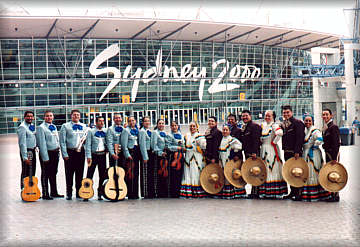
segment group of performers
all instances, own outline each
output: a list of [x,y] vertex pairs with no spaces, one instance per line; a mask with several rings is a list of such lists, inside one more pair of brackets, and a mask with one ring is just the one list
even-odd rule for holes
[[[123,124],[121,114],[113,114],[113,126],[104,129],[105,119],[100,116],[96,117],[95,128],[90,128],[80,122],[81,114],[79,110],[71,110],[71,121],[64,123],[59,132],[53,123],[54,115],[50,110],[44,113],[44,122],[35,128],[33,123],[34,113],[30,111],[25,112],[23,121],[17,129],[22,164],[21,187],[23,189],[23,178],[29,176],[30,170],[35,176],[36,160],[35,148],[39,147],[39,157],[41,168],[42,199],[51,200],[55,197],[65,197],[58,194],[56,181],[60,152],[64,160],[66,180],[66,199],[72,201],[74,173],[75,177],[76,198],[80,198],[79,193],[86,160],[87,168],[86,177],[92,179],[97,166],[99,177],[98,200],[102,200],[102,186],[106,178],[107,156],[111,167],[116,164],[125,170],[125,179],[128,199],[149,198],[198,198],[209,197],[229,199],[241,198],[280,199],[290,199],[298,201],[339,201],[339,194],[327,191],[320,186],[318,177],[319,171],[324,163],[320,145],[325,151],[326,162],[334,162],[338,160],[340,143],[339,128],[334,124],[331,110],[326,109],[321,112],[325,127],[321,130],[314,127],[314,118],[310,115],[304,115],[303,121],[294,118],[291,106],[286,105],[282,107],[283,122],[276,121],[276,113],[271,110],[266,111],[264,121],[259,125],[253,121],[250,110],[241,111],[242,124],[238,125],[236,115],[230,114],[227,118],[227,123],[219,131],[216,117],[208,117],[208,127],[204,133],[199,133],[199,125],[191,121],[187,135],[182,133],[177,122],[171,122],[171,133],[164,132],[165,123],[163,119],[158,119],[154,130],[150,129],[150,117],[144,117],[139,128],[134,117],[129,117],[127,123]],[[200,183],[200,173],[209,164],[218,163],[223,169],[228,161],[244,161],[249,158],[254,159],[261,158],[265,164],[267,172],[266,180],[261,186],[252,186],[251,193],[247,195],[245,187],[234,187],[225,178],[225,184],[218,194],[210,194],[205,192]],[[296,160],[303,156],[309,167],[309,176],[304,187],[299,188],[290,186],[290,192],[282,174],[282,164],[293,156]],[[284,156],[283,160],[279,146],[281,140]]]

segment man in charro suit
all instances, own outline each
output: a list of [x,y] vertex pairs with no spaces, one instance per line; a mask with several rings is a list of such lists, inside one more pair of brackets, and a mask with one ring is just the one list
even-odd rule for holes
[[34,119],[34,113],[31,111],[26,111],[24,114],[24,120],[19,126],[17,130],[19,148],[20,150],[20,156],[22,164],[22,170],[20,180],[20,185],[22,190],[24,187],[23,178],[30,176],[30,165],[32,169],[32,176],[34,176],[36,171],[36,162],[35,149],[37,144],[36,142],[35,129],[35,125],[32,123]]
[[[323,135],[323,147],[325,151],[326,161],[327,162],[336,163],[336,162],[339,158],[340,138],[340,134],[338,126],[333,122],[333,115],[331,110],[329,109],[324,109],[322,112],[322,117],[324,122]],[[340,201],[339,192],[332,192],[330,197],[327,201],[332,202],[336,202]]]
[[[285,161],[293,157],[297,159],[302,156],[304,139],[305,137],[305,126],[303,122],[293,117],[292,109],[290,105],[283,105],[282,108],[282,114],[284,120],[281,125],[284,133],[282,137],[282,148],[284,151],[284,157]],[[288,195],[283,197],[283,199],[292,199],[297,201],[301,201],[301,188],[297,188],[292,186],[290,186],[291,191]]]
[[[260,143],[261,131],[261,126],[252,121],[252,117],[250,111],[248,110],[243,110],[241,114],[241,118],[243,122],[243,124],[240,130],[240,140],[242,144],[242,149],[244,152],[245,156],[245,160],[249,158],[255,159],[260,156],[260,149],[261,141]],[[248,195],[248,198],[254,199],[255,198],[259,198],[258,191],[258,186],[252,186],[251,192],[252,193]]]
[[[237,126],[237,122],[236,115],[232,114],[229,114],[227,118],[228,124],[230,130],[230,134],[231,136],[237,138],[240,142],[241,135],[241,131],[239,127]],[[239,160],[243,160],[243,157],[242,152],[240,149],[237,153],[233,150],[231,150],[230,155],[230,159],[234,159],[235,161],[241,159]]]
[[72,200],[72,196],[73,178],[75,173],[76,198],[80,198],[79,194],[79,190],[81,186],[81,181],[82,181],[85,162],[84,141],[82,145],[80,145],[81,141],[86,137],[88,129],[86,125],[80,121],[81,114],[79,110],[75,109],[71,111],[71,121],[63,124],[60,130],[60,146],[65,165],[66,185],[66,200]]
[[[47,200],[51,200],[55,197],[64,197],[63,195],[59,195],[57,190],[57,186],[56,177],[58,169],[60,144],[59,143],[59,138],[56,126],[52,124],[54,117],[53,113],[49,110],[44,113],[44,122],[37,127],[37,131],[36,135],[39,148],[40,152],[41,176],[42,194],[42,199]],[[51,192],[49,196],[49,191],[48,187],[50,181]]]
[[[121,145],[121,136],[123,132],[124,128],[122,125],[122,118],[120,114],[118,113],[114,113],[113,118],[113,120],[114,124],[107,129],[106,137],[107,147],[109,154],[109,158],[110,166],[114,165],[116,160],[118,160],[118,166],[119,166],[123,167],[124,159],[122,154]],[[120,152],[116,155],[114,148],[114,144],[119,144]]]
[[106,155],[107,151],[106,146],[106,138],[105,140],[107,130],[104,127],[105,118],[99,115],[96,119],[96,124],[95,128],[90,129],[86,138],[85,151],[86,156],[88,165],[87,176],[85,177],[92,179],[97,165],[98,169],[99,181],[98,186],[98,200],[102,200],[101,188],[105,179],[106,167]]

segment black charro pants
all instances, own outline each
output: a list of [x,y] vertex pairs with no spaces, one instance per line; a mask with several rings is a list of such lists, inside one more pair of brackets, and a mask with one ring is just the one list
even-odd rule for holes
[[85,163],[85,156],[84,147],[83,149],[82,147],[81,152],[75,152],[77,151],[71,149],[67,149],[68,154],[70,158],[66,161],[64,161],[65,165],[66,185],[66,190],[67,196],[72,196],[72,191],[74,174],[75,174],[75,178],[76,196],[79,197],[78,194],[79,190],[81,186],[81,182],[83,178],[84,167]]
[[[330,192],[330,194],[331,198],[329,199],[336,199],[337,197],[338,201],[340,199],[339,194],[339,192]],[[326,152],[325,151],[326,156],[325,154],[326,158],[326,163],[330,162],[331,161],[333,160],[328,156]]]
[[142,159],[141,158],[140,167],[140,176],[141,192],[141,196],[145,198],[153,198],[155,197],[154,176],[154,156],[151,149],[147,151],[149,159],[147,163],[145,165],[144,163]]
[[[290,191],[289,195],[292,196],[294,196],[298,198],[301,197],[302,188],[301,188],[290,186]],[[284,151],[284,156],[285,162],[289,159],[293,157],[294,157],[294,152]],[[302,155],[300,152],[299,157],[302,157]]]
[[[120,151],[120,153],[118,155],[117,166],[121,167],[125,169],[125,159],[122,151]],[[109,163],[110,167],[113,167],[114,166],[116,162],[109,153]]]
[[90,167],[88,167],[87,174],[87,178],[93,179],[93,177],[96,167],[98,168],[99,179],[98,188],[98,194],[101,194],[101,190],[103,183],[105,179],[106,173],[106,156],[105,152],[102,154],[100,154],[92,153],[92,163]]
[[184,158],[182,157],[180,161],[181,165],[179,170],[175,170],[179,167],[174,167],[171,165],[174,159],[174,156],[176,152],[170,152],[169,155],[169,165],[168,163],[169,168],[168,185],[169,197],[174,198],[179,198],[180,196],[181,181],[182,179],[184,162]]
[[[168,180],[169,168],[168,159],[161,156],[155,155],[154,172],[154,177],[155,197],[158,198],[166,198],[169,196],[168,193],[169,190],[168,185],[169,187]],[[162,164],[163,166],[160,165]]]
[[132,158],[131,162],[128,158],[125,162],[125,180],[127,187],[128,191],[127,195],[129,200],[130,199],[137,199],[139,198],[138,193],[139,185],[138,187],[139,179],[139,164],[141,157],[140,149],[138,146],[134,146],[134,148],[133,149],[129,149],[129,152]]
[[31,168],[28,164],[27,166],[23,160],[21,153],[20,152],[20,156],[22,167],[21,175],[20,180],[20,188],[23,189],[24,187],[23,179],[26,177],[28,177],[30,174],[30,168],[32,171],[32,176],[35,176],[36,170],[36,154],[35,149],[28,149],[27,153],[28,157],[28,159],[31,155],[33,157],[31,161]]
[[50,182],[51,193],[49,194],[53,195],[57,195],[58,194],[57,187],[56,175],[57,175],[59,159],[59,149],[55,150],[48,151],[49,161],[46,163],[44,163],[40,155],[41,175],[41,180],[42,190],[44,195],[48,195],[49,188],[49,184]]

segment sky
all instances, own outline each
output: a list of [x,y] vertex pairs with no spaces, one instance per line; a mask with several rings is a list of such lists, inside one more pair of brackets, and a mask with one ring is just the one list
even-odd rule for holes
[[2,0],[0,6],[0,15],[25,16],[103,16],[131,18],[136,18],[140,17],[147,18],[191,20],[238,23],[245,24],[267,25],[315,31],[339,35],[345,37],[349,37],[352,30],[352,8],[354,8],[356,0],[294,0],[290,1],[276,0],[231,0],[195,0],[191,1],[187,0],[179,1],[164,0],[142,1],[135,0],[131,1],[126,0],[120,1],[109,0],[89,1],[72,0],[74,1],[61,0],[46,1]]

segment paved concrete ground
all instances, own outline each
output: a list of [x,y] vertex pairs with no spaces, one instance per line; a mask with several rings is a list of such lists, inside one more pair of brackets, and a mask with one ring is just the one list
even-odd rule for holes
[[[356,137],[357,146],[341,146],[341,161],[348,168],[349,177],[348,185],[341,191],[341,201],[337,203],[315,202],[316,203],[287,201],[260,200],[180,199],[161,199],[112,202],[92,200],[85,202],[78,200],[67,201],[63,199],[25,203],[21,201],[19,187],[20,161],[16,135],[0,136],[1,184],[0,188],[1,228],[1,237],[0,246],[157,246],[321,246],[360,246],[360,203],[358,199],[360,174],[358,162],[360,157],[360,138]],[[58,176],[59,192],[65,194],[65,179],[63,165],[61,160]],[[35,176],[40,177],[39,166]],[[95,176],[97,183],[97,172]]]

